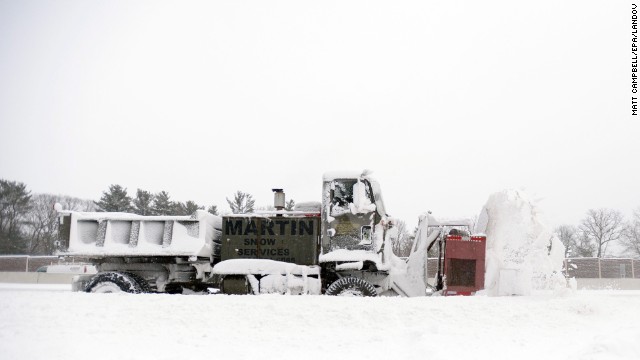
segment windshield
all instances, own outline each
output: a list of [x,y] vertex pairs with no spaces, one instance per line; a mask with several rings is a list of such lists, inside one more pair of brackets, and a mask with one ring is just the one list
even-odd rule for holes
[[343,207],[348,206],[349,203],[353,203],[354,199],[353,194],[353,190],[356,180],[346,179],[342,179],[333,182],[333,192],[332,199],[334,204],[338,206]]

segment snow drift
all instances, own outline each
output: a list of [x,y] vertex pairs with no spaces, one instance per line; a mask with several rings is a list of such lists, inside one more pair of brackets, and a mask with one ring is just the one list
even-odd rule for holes
[[75,293],[49,285],[0,284],[0,353],[3,359],[49,359],[133,360],[218,359],[250,360],[261,359],[295,360],[360,359],[374,360],[407,359],[574,360],[628,360],[640,358],[640,328],[636,325],[640,319],[640,291],[580,291],[568,296],[552,296],[545,294],[517,298],[478,296],[469,297],[365,298],[318,296],[228,296],[224,295],[194,296],[179,296],[164,294],[97,294]]

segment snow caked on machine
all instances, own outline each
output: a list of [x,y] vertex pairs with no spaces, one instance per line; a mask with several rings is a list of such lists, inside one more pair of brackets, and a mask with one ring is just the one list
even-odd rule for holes
[[[484,287],[484,236],[471,236],[469,221],[438,221],[429,214],[421,216],[415,241],[410,256],[404,260],[393,254],[391,245],[397,235],[393,219],[387,214],[378,183],[366,171],[326,173],[323,178],[322,201],[297,204],[294,211],[284,211],[284,191],[274,188],[275,211],[217,216],[199,210],[191,216],[145,216],[123,213],[91,213],[60,211],[60,256],[84,257],[98,268],[96,275],[81,275],[74,278],[74,290],[91,292],[174,293],[189,291],[210,291],[228,294],[263,294],[267,293],[372,296],[384,295],[423,296],[437,292],[445,295],[474,293]],[[427,251],[432,248],[437,249],[435,273],[430,277],[427,264]]]

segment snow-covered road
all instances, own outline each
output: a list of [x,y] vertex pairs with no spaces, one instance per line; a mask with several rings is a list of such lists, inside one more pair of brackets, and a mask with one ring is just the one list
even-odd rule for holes
[[5,359],[152,359],[342,359],[346,358],[381,359],[640,359],[640,291],[580,291],[563,296],[544,294],[526,297],[510,297],[342,298],[322,296],[303,296],[147,295],[71,293],[67,286],[0,284],[0,358]]

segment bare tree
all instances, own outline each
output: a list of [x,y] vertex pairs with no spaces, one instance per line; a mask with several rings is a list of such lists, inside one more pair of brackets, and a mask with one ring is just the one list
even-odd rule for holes
[[255,201],[251,195],[238,190],[234,195],[233,202],[227,198],[226,199],[231,209],[232,213],[237,214],[250,213],[254,212]]
[[575,253],[576,257],[594,257],[596,252],[597,248],[596,244],[591,240],[591,238],[584,233],[578,230],[578,236],[576,245],[576,249]]
[[564,244],[565,248],[565,257],[577,256],[580,252],[578,249],[579,246],[578,241],[578,231],[576,227],[571,225],[560,225],[554,231],[559,240]]
[[413,245],[414,237],[408,232],[406,223],[401,220],[395,220],[395,226],[397,230],[397,238],[393,239],[392,248],[395,255],[402,257],[407,257],[410,255],[411,249]]
[[25,231],[27,235],[28,243],[27,251],[29,254],[42,255],[50,255],[54,253],[55,249],[55,242],[58,238],[58,215],[54,208],[54,203],[60,203],[65,210],[80,211],[92,211],[94,207],[93,201],[76,198],[68,196],[45,194],[37,194],[31,197],[31,210],[26,214]]
[[94,201],[90,200],[82,199],[69,196],[61,195],[56,195],[56,202],[60,203],[63,209],[68,210],[83,212],[93,212],[97,211],[97,207]]
[[54,242],[56,238],[57,222],[57,213],[54,209],[54,205],[58,200],[56,196],[47,194],[38,194],[33,196],[31,201],[32,207],[26,217],[27,220],[26,225],[28,240],[28,248],[27,252],[30,254],[52,254],[54,250]]
[[625,247],[625,253],[637,258],[640,258],[640,207],[633,212],[631,221],[627,224],[624,235],[621,240],[622,245]]
[[474,215],[470,220],[469,224],[470,226],[470,230],[472,234],[476,232],[476,228],[478,224],[479,215]]
[[622,237],[625,231],[624,220],[622,214],[616,210],[600,208],[601,209],[589,209],[585,217],[581,222],[579,229],[583,238],[593,244],[596,249],[596,257],[600,258],[605,255],[608,245],[613,242],[619,241]]

